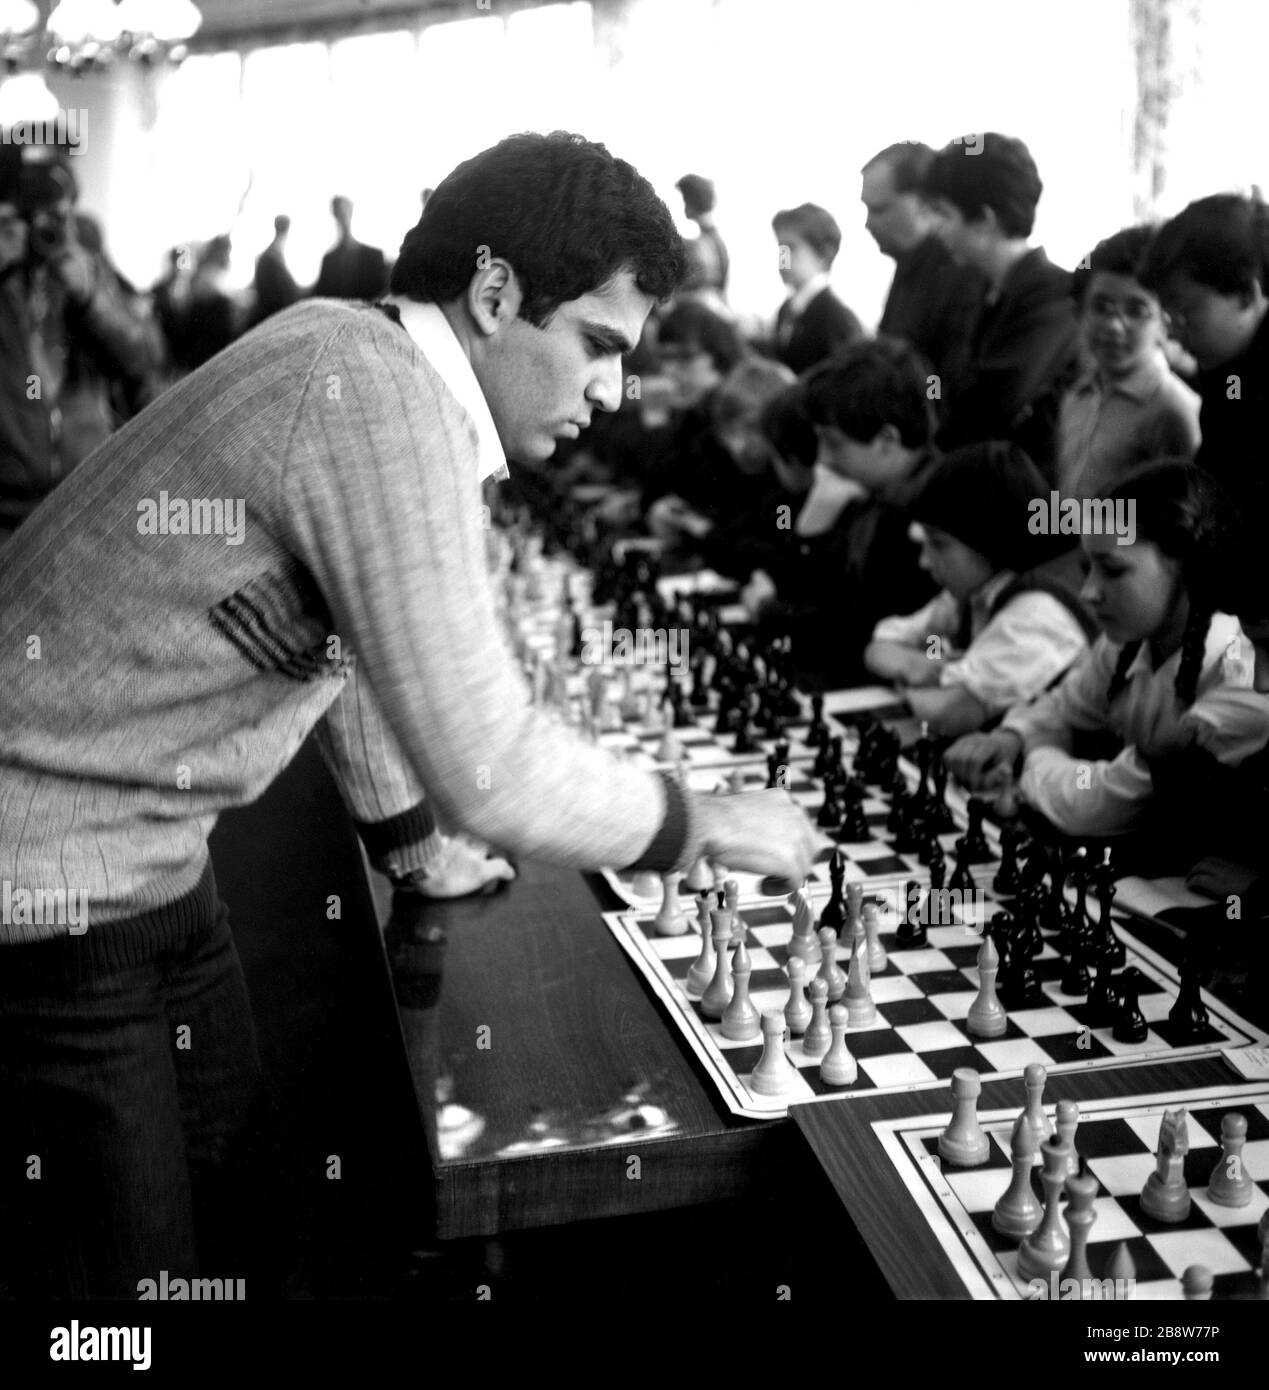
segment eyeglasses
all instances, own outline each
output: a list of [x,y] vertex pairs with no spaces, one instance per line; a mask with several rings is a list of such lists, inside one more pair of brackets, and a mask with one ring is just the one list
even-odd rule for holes
[[1100,319],[1120,318],[1127,326],[1140,326],[1150,322],[1156,312],[1156,308],[1153,304],[1143,301],[1133,301],[1126,303],[1098,296],[1091,299],[1086,307],[1090,315]]

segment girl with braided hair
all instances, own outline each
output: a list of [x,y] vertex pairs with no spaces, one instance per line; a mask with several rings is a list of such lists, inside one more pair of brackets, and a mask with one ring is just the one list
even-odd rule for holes
[[[1021,764],[1020,797],[1064,834],[1095,837],[1120,835],[1145,826],[1153,791],[1151,766],[1161,759],[1198,745],[1220,760],[1237,756],[1241,705],[1234,692],[1251,687],[1253,673],[1241,656],[1243,644],[1238,620],[1218,610],[1217,596],[1224,578],[1228,525],[1217,488],[1205,472],[1188,463],[1166,461],[1132,472],[1103,500],[1117,505],[1103,513],[1129,519],[1124,533],[1083,534],[1082,542],[1089,568],[1082,592],[1103,632],[1085,659],[1053,690],[1008,713],[996,733],[966,737],[952,746],[945,759],[952,772],[973,789],[1002,788]],[[1119,751],[1101,760],[1076,755],[1079,736],[1111,735]]]

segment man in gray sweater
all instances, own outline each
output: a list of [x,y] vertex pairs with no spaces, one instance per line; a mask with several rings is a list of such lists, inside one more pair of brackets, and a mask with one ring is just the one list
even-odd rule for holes
[[[314,728],[374,857],[401,882],[426,881],[438,818],[511,852],[591,869],[609,865],[669,870],[705,853],[733,867],[802,879],[813,857],[810,825],[784,791],[701,799],[584,743],[534,711],[497,625],[486,571],[480,483],[513,460],[542,460],[622,397],[621,354],[633,349],[648,311],[683,275],[682,248],[668,211],[636,170],[580,137],[518,135],[464,163],[442,182],[403,244],[387,302],[378,306],[312,301],[281,313],[184,379],[93,454],[0,551],[0,1107],[18,1121],[0,1141],[1,1194],[29,1212],[31,1188],[41,1188],[42,1229],[29,1214],[10,1227],[8,1248],[29,1291],[134,1297],[139,1280],[196,1270],[191,1191],[243,1131],[259,1078],[249,1006],[206,846],[218,813],[258,797]],[[17,1180],[32,1153],[44,1156],[40,1184]],[[178,1047],[180,1025],[201,1045]]]

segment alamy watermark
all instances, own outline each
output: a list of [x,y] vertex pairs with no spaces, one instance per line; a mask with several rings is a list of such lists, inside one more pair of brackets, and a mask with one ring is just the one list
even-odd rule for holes
[[1114,535],[1118,545],[1131,545],[1136,541],[1136,499],[1063,498],[1055,489],[1047,498],[1033,498],[1028,505],[1029,514],[1028,531],[1035,535]]
[[224,535],[226,545],[241,545],[245,536],[245,498],[173,498],[163,489],[156,498],[142,498],[137,505],[137,530],[140,535]]
[[608,666],[666,666],[677,676],[690,674],[689,644],[690,630],[686,628],[615,628],[610,620],[605,620],[601,627],[590,626],[583,629],[580,660],[583,665]]
[[0,145],[65,147],[70,153],[79,154],[81,143],[86,133],[87,111],[82,108],[59,109],[53,119],[19,119],[9,126],[0,126]]
[[0,880],[0,924],[12,926],[64,926],[68,934],[74,936],[82,935],[88,930],[88,892],[83,889],[31,889],[15,887],[8,879]]

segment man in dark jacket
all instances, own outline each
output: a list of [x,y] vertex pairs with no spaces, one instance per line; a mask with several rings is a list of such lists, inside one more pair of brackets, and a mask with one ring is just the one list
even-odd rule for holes
[[974,334],[964,375],[948,383],[946,420],[938,441],[945,451],[978,441],[1011,440],[1021,447],[1050,479],[1055,461],[1055,426],[1060,395],[1077,371],[1080,358],[1078,325],[1071,293],[1071,275],[1050,262],[1042,249],[1028,244],[1043,185],[1031,155],[1021,141],[989,131],[951,142],[934,157],[926,178],[925,193],[940,219],[940,236],[956,261],[977,268],[988,280],[987,300]]
[[791,291],[777,314],[774,355],[798,375],[826,359],[838,349],[864,337],[858,318],[831,290],[828,275],[840,247],[841,231],[835,219],[823,208],[807,203],[777,213],[772,224],[780,247],[780,276]]
[[354,238],[351,231],[353,205],[347,197],[337,196],[332,200],[331,210],[340,230],[336,246],[324,256],[314,294],[318,297],[350,299],[374,299],[385,292],[388,280],[384,254],[380,249],[364,245]]

